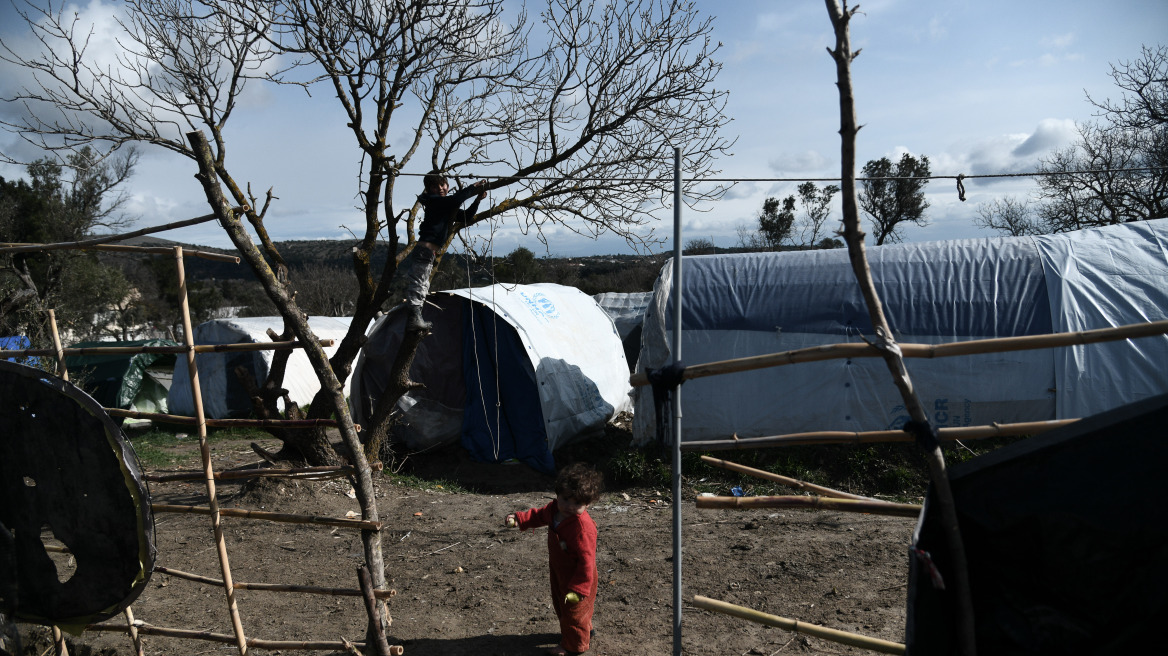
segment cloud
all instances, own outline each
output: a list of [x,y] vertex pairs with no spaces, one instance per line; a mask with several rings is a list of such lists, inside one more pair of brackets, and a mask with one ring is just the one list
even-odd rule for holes
[[758,193],[759,189],[758,184],[751,182],[738,183],[731,187],[723,196],[723,200],[735,200],[753,197]]
[[1068,33],[1061,35],[1047,36],[1040,40],[1040,44],[1045,47],[1049,48],[1064,49],[1070,46],[1075,40],[1075,33]]
[[776,174],[796,174],[823,171],[831,161],[813,149],[799,153],[782,153],[768,161],[768,165]]
[[[989,175],[1033,172],[1041,159],[1055,150],[1075,143],[1078,137],[1075,121],[1068,119],[1043,119],[1031,133],[1010,133],[996,135],[971,142],[957,144],[942,153],[930,156],[933,172],[939,174]],[[983,184],[998,184],[1006,179],[986,178]]]
[[1043,154],[1064,146],[1076,140],[1078,134],[1075,122],[1070,119],[1045,119],[1040,122],[1035,131],[1013,150],[1011,154],[1019,158],[1024,158],[1039,154]]

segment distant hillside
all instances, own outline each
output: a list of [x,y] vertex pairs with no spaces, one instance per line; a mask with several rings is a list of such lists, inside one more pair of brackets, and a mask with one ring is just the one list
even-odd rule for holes
[[[479,266],[473,266],[472,285],[484,285],[493,282],[553,282],[577,287],[590,294],[608,291],[650,291],[662,263],[668,255],[646,256],[621,254],[560,258],[539,258],[534,261],[535,270],[517,279],[508,275],[505,256],[496,258],[496,278]],[[351,253],[355,240],[291,240],[276,242],[277,248],[292,271],[312,265],[334,267],[349,271],[352,267]],[[185,267],[189,278],[205,281],[256,281],[254,275],[245,263],[234,264],[187,257]],[[460,254],[450,254],[445,257],[442,273],[435,281],[434,290],[467,285],[466,262]],[[147,236],[129,240],[124,243],[146,246],[182,246],[187,249],[232,254],[236,251],[188,244]],[[372,259],[374,272],[382,271],[388,257],[388,246],[381,242]]]

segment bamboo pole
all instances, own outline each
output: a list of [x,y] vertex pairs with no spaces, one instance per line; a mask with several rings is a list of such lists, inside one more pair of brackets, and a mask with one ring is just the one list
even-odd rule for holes
[[[287,428],[336,427],[339,423],[333,419],[313,419],[293,420],[271,419],[213,419],[209,418],[204,420],[208,427],[272,427]],[[170,414],[133,411],[115,408],[104,408],[111,417],[122,417],[140,419],[147,419],[167,423],[197,425],[197,418]]]
[[[173,254],[173,247],[144,247],[108,244],[100,244],[92,246],[77,246],[70,244],[66,248],[85,251],[91,250],[98,251],[123,252],[150,254]],[[237,256],[211,252],[189,250],[184,252],[186,257],[197,257],[214,261],[221,261],[239,264],[240,258]],[[35,251],[44,249],[45,244],[40,244],[5,242],[0,242],[0,253],[7,252],[18,249]],[[61,250],[66,247],[47,249],[50,250]]]
[[223,578],[226,600],[237,646],[242,656],[247,656],[247,643],[235,598],[229,561],[221,523],[221,515],[216,492],[214,472],[211,460],[197,366],[192,324],[190,316],[182,246],[175,246],[174,251],[178,279],[180,308],[183,324],[190,385],[195,415],[199,421],[198,428],[201,460],[204,472],[209,504],[208,512],[212,519],[212,527]]
[[910,504],[902,504],[876,500],[863,500],[806,496],[758,496],[756,497],[696,497],[696,507],[702,509],[740,509],[763,508],[802,508],[907,517],[918,517],[922,506]]
[[[823,431],[751,438],[737,438],[718,440],[694,441],[684,443],[683,449],[689,451],[739,450],[783,446],[799,446],[837,444],[902,443],[915,441],[911,435],[902,430],[885,430],[864,432],[846,431]],[[1073,418],[1060,420],[1050,420],[978,426],[939,428],[938,433],[939,438],[946,441],[968,440],[1039,434],[1075,423],[1081,419]]]
[[[1168,320],[1150,322],[1073,332],[974,340],[937,344],[899,344],[903,357],[928,359],[1084,345],[1168,334]],[[682,377],[686,380],[794,364],[845,358],[865,358],[882,357],[882,351],[876,346],[866,343],[841,343],[686,366]],[[649,385],[647,373],[640,372],[629,377],[632,387]]]
[[[365,648],[365,642],[343,641],[289,641],[246,638],[246,647],[273,651],[288,650],[345,651],[346,643]],[[153,626],[136,619],[135,625],[140,634],[224,643],[230,644],[236,641],[236,636],[202,631]],[[126,631],[126,626],[95,624],[87,627],[88,631],[122,632]],[[393,652],[399,656],[405,652],[401,646],[394,646],[399,651]]]
[[375,521],[354,519],[321,517],[310,515],[280,513],[234,508],[218,507],[217,503],[212,507],[163,504],[152,503],[151,507],[154,512],[159,513],[194,514],[244,518],[295,524],[312,524],[359,530],[380,531],[382,526],[381,521]]
[[[236,589],[242,589],[273,592],[287,592],[333,596],[364,596],[363,590],[355,589],[288,584],[252,583],[234,581],[232,586]],[[219,587],[223,586],[223,580],[203,576],[175,569],[155,565],[154,572],[159,573],[194,582],[202,583]],[[397,594],[396,590],[378,590],[371,590],[375,597],[379,599],[389,599]]]
[[[341,477],[353,473],[353,468],[347,464],[339,466],[324,466],[297,468],[267,469],[219,471],[215,472],[215,480],[228,480],[258,478],[262,477],[279,478],[303,478],[313,480]],[[186,480],[199,480],[203,473],[191,471],[164,475],[154,474],[146,474],[142,477],[151,482],[168,482]]]
[[136,626],[132,610],[129,605],[124,609],[123,613],[127,621],[127,629],[135,649],[135,656],[144,656],[144,647]]
[[817,493],[823,496],[835,498],[873,501],[874,499],[824,487],[754,468],[709,456],[701,456],[701,460],[712,466],[727,470],[775,482],[785,486]]
[[56,356],[58,376],[67,382],[69,380],[64,350],[61,343],[57,326],[54,309],[49,309],[48,314],[52,337],[54,346],[54,350],[51,355]]
[[[0,248],[0,253],[12,253],[53,250],[78,249],[111,242],[122,241],[135,237],[162,232],[204,223],[218,218],[214,213],[203,216],[162,225],[142,229],[126,233],[107,235],[86,240],[71,242],[63,242],[44,244],[32,244]],[[248,206],[232,208],[233,212],[247,212]],[[164,249],[169,252],[169,248]]]
[[730,615],[758,623],[838,643],[884,653],[895,654],[905,654],[905,646],[902,644],[843,631],[769,614],[698,595],[694,595],[692,602],[694,606],[710,611]]
[[[306,347],[299,341],[282,341],[276,342],[217,344],[194,345],[194,352],[199,353],[244,352],[272,350],[302,349]],[[131,347],[98,347],[64,348],[60,351],[65,355],[125,354],[150,353],[167,353],[182,354],[187,352],[188,348],[184,346],[135,346]],[[0,350],[0,357],[31,356],[56,356],[59,352],[49,349],[23,349],[21,350]],[[333,345],[335,341],[331,339],[318,340],[320,347],[328,347]]]

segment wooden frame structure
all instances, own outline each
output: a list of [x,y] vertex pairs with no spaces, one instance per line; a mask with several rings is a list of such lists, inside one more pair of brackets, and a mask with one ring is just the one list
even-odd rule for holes
[[[359,586],[351,589],[268,583],[247,583],[234,581],[220,519],[225,516],[267,521],[319,525],[351,530],[380,532],[381,522],[362,519],[329,518],[220,507],[215,482],[226,479],[269,477],[322,479],[353,475],[354,467],[325,467],[221,473],[214,470],[207,435],[207,426],[305,427],[337,424],[332,420],[218,420],[205,418],[198,378],[196,353],[296,349],[304,346],[296,341],[215,345],[195,345],[188,301],[184,257],[194,257],[239,263],[239,256],[185,250],[181,247],[136,247],[108,243],[131,237],[214,220],[215,214],[157,227],[67,244],[0,244],[0,253],[69,249],[114,251],[141,254],[173,254],[178,275],[180,311],[183,323],[184,345],[176,347],[120,347],[62,348],[53,310],[48,310],[54,349],[0,350],[0,358],[19,356],[46,356],[56,358],[58,374],[66,380],[65,355],[105,353],[130,354],[150,352],[182,353],[186,356],[196,416],[183,419],[172,415],[105,409],[110,415],[186,423],[197,426],[202,471],[163,476],[147,476],[147,480],[161,483],[179,480],[204,480],[207,493],[208,506],[179,506],[151,503],[153,512],[192,513],[210,516],[221,576],[217,579],[158,566],[153,571],[223,589],[232,627],[230,635],[151,625],[135,618],[129,606],[123,613],[126,622],[92,624],[85,630],[127,632],[134,644],[136,655],[144,656],[142,634],[234,644],[242,656],[246,656],[250,649],[351,651],[367,647],[367,653],[386,656],[403,654],[403,647],[386,643],[378,606],[397,593],[393,590],[375,589],[367,566],[362,565],[357,572]],[[257,639],[246,635],[233,592],[238,589],[288,593],[363,597],[374,643],[327,640],[297,641]],[[61,630],[52,626],[56,652],[60,656],[69,654]],[[332,346],[332,340],[320,340],[320,346]]]

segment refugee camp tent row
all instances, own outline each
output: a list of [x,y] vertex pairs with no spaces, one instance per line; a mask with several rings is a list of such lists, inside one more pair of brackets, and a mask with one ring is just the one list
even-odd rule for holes
[[[899,244],[867,249],[877,290],[897,342],[928,344],[1095,329],[1168,319],[1168,218],[1051,235]],[[681,348],[684,364],[697,364],[873,338],[873,330],[845,249],[685,257]],[[933,359],[908,359],[906,365],[921,399],[937,427],[1085,417],[1168,391],[1168,335],[1071,347]],[[681,386],[683,441],[749,437],[819,430],[863,431],[900,428],[909,417],[880,357],[822,361],[691,380]],[[638,372],[672,363],[672,262],[665,264],[645,317]],[[635,389],[634,441],[644,445],[656,435],[650,387]]]
[[[70,378],[87,391],[101,407],[149,413],[168,413],[168,395],[177,356],[172,353],[96,353],[86,355],[67,355],[66,365]],[[123,341],[92,341],[73,344],[71,348],[147,347],[162,346],[180,346],[175,341],[162,339]],[[150,420],[124,419],[124,425],[147,424]]]
[[[405,395],[397,405],[403,420],[395,429],[394,439],[412,452],[446,444],[461,443],[476,461],[503,462],[515,459],[546,473],[554,472],[552,451],[571,442],[600,434],[611,419],[630,407],[629,372],[618,333],[612,321],[591,297],[574,288],[549,283],[452,290],[429,295],[423,317],[434,324],[431,332],[420,344],[409,377],[426,386]],[[404,336],[405,308],[401,305],[377,320],[354,369],[352,402],[354,421],[363,422],[371,415],[374,402],[387,387],[392,364]]]
[[624,293],[610,292],[601,293],[593,296],[597,303],[611,318],[621,339],[626,359],[630,367],[630,371],[634,370],[640,348],[642,327],[646,310],[653,295],[652,291]]
[[[199,353],[196,358],[205,417],[211,418],[248,417],[252,411],[250,400],[235,371],[240,365],[249,368],[257,384],[262,384],[271,368],[275,351],[260,351],[225,353]],[[267,334],[268,329],[282,334],[284,320],[279,316],[243,318],[217,319],[199,324],[193,331],[195,344],[269,343],[271,339]],[[303,349],[295,349],[289,358],[283,383],[290,399],[303,407],[310,402],[320,388],[320,383]],[[194,416],[188,365],[185,357],[179,357],[175,365],[174,379],[168,395],[168,403],[172,414]],[[350,317],[308,317],[309,326],[319,339],[333,339],[335,344],[324,349],[326,355],[332,357],[352,322]],[[349,384],[346,380],[345,393],[349,394]],[[278,404],[282,411],[284,405],[282,399]]]

